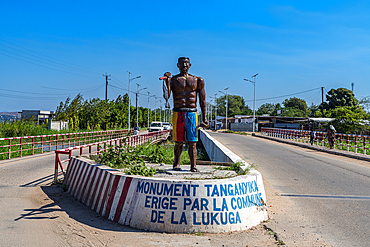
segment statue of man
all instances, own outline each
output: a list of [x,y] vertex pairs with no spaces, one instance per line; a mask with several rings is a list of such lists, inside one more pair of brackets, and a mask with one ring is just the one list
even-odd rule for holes
[[[174,160],[173,169],[177,171],[181,171],[180,164],[180,159],[184,142],[187,142],[189,148],[188,153],[190,159],[191,169],[192,172],[200,172],[196,167],[196,155],[197,157],[196,142],[198,141],[197,130],[198,127],[208,127],[208,122],[206,118],[206,103],[205,84],[203,78],[191,75],[188,72],[191,65],[189,57],[179,57],[177,65],[179,69],[180,73],[172,77],[171,73],[167,72],[164,75],[165,81],[168,91],[168,95],[163,96],[168,99],[172,90],[173,96],[173,103],[174,103],[172,124],[173,122],[173,138],[175,142],[174,153]],[[202,122],[199,124],[197,112],[197,93],[199,96],[200,105],[202,116]]]

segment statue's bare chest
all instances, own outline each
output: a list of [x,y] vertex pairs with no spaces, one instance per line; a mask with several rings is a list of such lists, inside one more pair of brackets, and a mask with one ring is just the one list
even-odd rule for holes
[[179,88],[186,90],[195,90],[197,85],[197,78],[193,76],[189,76],[191,77],[178,77],[173,79],[175,80],[172,80],[172,86],[174,90],[176,88],[181,89]]

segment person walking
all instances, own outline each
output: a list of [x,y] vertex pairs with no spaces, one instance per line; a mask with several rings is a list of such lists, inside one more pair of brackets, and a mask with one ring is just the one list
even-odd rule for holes
[[316,138],[316,133],[313,128],[310,133],[310,142],[312,146]]
[[331,125],[330,124],[329,129],[327,133],[327,137],[330,149],[333,149],[334,148],[335,140],[335,135],[336,131],[333,125]]

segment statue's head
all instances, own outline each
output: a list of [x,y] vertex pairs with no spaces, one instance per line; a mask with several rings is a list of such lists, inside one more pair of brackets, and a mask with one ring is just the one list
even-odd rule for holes
[[178,67],[179,69],[181,74],[187,74],[189,69],[191,66],[190,59],[187,57],[182,57],[178,58],[177,68]]

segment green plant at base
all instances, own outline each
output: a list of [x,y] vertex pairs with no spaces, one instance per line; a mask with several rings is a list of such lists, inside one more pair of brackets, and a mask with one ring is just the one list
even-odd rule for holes
[[[141,155],[144,155],[149,162],[157,163],[172,164],[173,164],[174,160],[174,151],[173,153],[174,144],[173,142],[169,142],[164,145],[152,145],[148,144],[140,146],[136,148],[137,152]],[[183,153],[182,151],[180,163],[181,165],[186,164],[190,164],[190,161],[187,152],[184,151]]]
[[123,145],[119,145],[114,147],[110,146],[106,152],[102,152],[97,158],[96,161],[102,164],[109,166],[109,167],[121,169],[122,168],[126,168],[132,165],[136,165],[138,163],[144,162],[143,158],[136,152],[134,147]]
[[253,165],[249,165],[246,169],[243,169],[242,166],[244,166],[244,162],[240,161],[234,163],[230,166],[221,166],[215,167],[215,169],[220,170],[231,170],[236,172],[238,176],[239,175],[247,175],[254,166]]
[[125,171],[130,175],[136,175],[147,176],[151,177],[156,174],[156,170],[152,167],[151,168],[147,168],[144,163],[140,164],[137,164],[132,166]]

